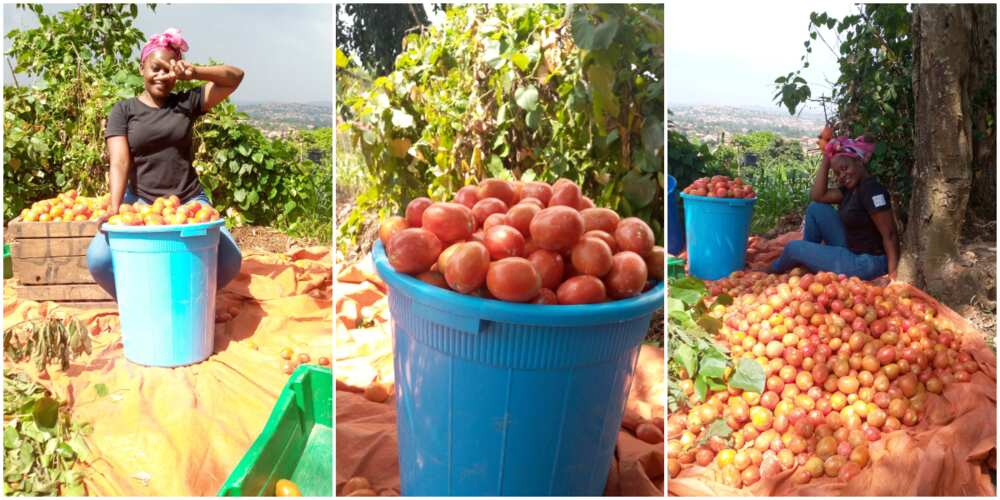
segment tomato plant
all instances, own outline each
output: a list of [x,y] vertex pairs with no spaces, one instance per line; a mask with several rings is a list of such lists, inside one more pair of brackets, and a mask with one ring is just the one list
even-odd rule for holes
[[378,210],[382,218],[399,212],[401,202],[424,195],[436,200],[450,199],[460,188],[486,178],[553,181],[562,176],[576,182],[596,204],[645,220],[662,242],[664,162],[662,6],[644,5],[557,6],[553,5],[471,5],[449,7],[444,23],[406,37],[392,73],[372,79],[369,86],[355,84],[363,70],[345,56],[338,55],[338,82],[343,130],[362,158],[366,187],[355,199],[356,206],[341,228],[344,244],[353,244],[369,210]]

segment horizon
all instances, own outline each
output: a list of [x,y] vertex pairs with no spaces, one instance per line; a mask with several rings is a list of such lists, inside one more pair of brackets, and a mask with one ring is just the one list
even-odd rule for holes
[[[725,4],[725,15],[719,15],[720,5],[715,1],[674,3],[668,11],[667,19],[669,71],[667,75],[668,105],[692,101],[720,105],[778,107],[773,99],[775,79],[801,68],[800,57],[806,54],[803,42],[809,39],[809,14],[814,11],[825,11],[839,19],[853,10],[850,4],[813,1],[784,4],[773,10],[753,4]],[[809,58],[810,67],[802,71],[802,75],[808,82],[814,97],[829,93],[839,76],[839,62],[821,41],[817,41]],[[830,30],[821,30],[824,37],[835,47],[838,42]],[[805,106],[807,110],[822,113],[822,107],[809,101]]]

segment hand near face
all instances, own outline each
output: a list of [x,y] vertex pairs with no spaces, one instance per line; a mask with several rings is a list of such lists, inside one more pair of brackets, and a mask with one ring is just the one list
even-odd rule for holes
[[177,80],[193,80],[195,73],[195,69],[193,65],[184,60],[170,60],[170,67],[171,71]]

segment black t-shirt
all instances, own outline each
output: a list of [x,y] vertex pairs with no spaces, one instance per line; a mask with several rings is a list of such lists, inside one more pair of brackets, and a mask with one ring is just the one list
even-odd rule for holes
[[202,104],[203,88],[199,87],[188,91],[172,94],[162,108],[152,108],[135,97],[117,102],[111,111],[107,124],[105,137],[126,136],[134,166],[130,171],[128,180],[138,196],[149,200],[163,196],[176,195],[183,201],[195,195],[202,189],[192,163],[194,154],[192,132],[195,119],[202,115]]
[[855,253],[874,255],[886,255],[881,235],[870,214],[891,209],[891,201],[889,193],[874,176],[869,176],[861,181],[855,188],[851,190],[841,187],[843,198],[838,207],[839,216],[844,225],[848,244],[848,249]]

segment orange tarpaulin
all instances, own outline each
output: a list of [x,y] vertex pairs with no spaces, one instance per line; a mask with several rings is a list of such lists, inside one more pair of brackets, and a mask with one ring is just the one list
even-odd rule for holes
[[[286,254],[254,254],[245,256],[240,275],[217,296],[217,309],[237,312],[231,321],[216,324],[215,353],[205,362],[173,369],[144,367],[125,360],[123,353],[116,309],[80,311],[61,308],[55,304],[18,300],[12,287],[5,287],[4,308],[5,328],[25,319],[65,313],[75,314],[94,330],[92,354],[75,359],[66,374],[51,367],[42,379],[31,362],[7,363],[6,369],[24,370],[53,391],[56,398],[69,403],[73,422],[90,423],[94,432],[84,438],[92,454],[85,458],[85,485],[90,496],[151,495],[214,496],[261,431],[288,376],[283,371],[279,351],[286,347],[315,359],[332,355],[330,328],[332,317],[332,266],[330,249],[317,247],[290,251]],[[105,387],[108,395],[97,394],[98,383]]]
[[[951,321],[964,342],[964,347],[980,367],[968,383],[948,384],[941,395],[929,394],[921,419],[917,425],[882,435],[881,439],[870,444],[870,464],[848,483],[835,478],[820,477],[802,486],[791,483],[792,469],[739,490],[724,485],[716,479],[712,469],[696,466],[683,469],[679,476],[668,481],[668,494],[683,496],[705,495],[714,496],[737,495],[828,496],[920,496],[941,495],[964,496],[992,496],[996,495],[988,470],[996,468],[996,355],[986,343],[982,333],[962,317],[922,291],[906,284],[896,284],[912,296],[922,299],[937,309],[939,316]],[[788,241],[801,238],[801,232],[789,232],[769,241],[752,236],[749,246],[756,251],[747,253],[748,264],[767,264],[778,256]]]
[[[398,464],[395,402],[392,396],[384,402],[372,402],[362,394],[374,384],[389,386],[394,382],[390,318],[386,296],[387,288],[376,274],[369,259],[338,271],[335,290],[336,317],[336,403],[337,465],[336,484],[338,494],[349,479],[360,476],[368,480],[376,492],[390,494],[399,490],[400,485]],[[663,496],[664,454],[663,442],[650,443],[637,439],[635,428],[642,423],[657,425],[662,432],[666,390],[662,349],[643,345],[641,352],[605,491],[605,495],[648,496]]]

